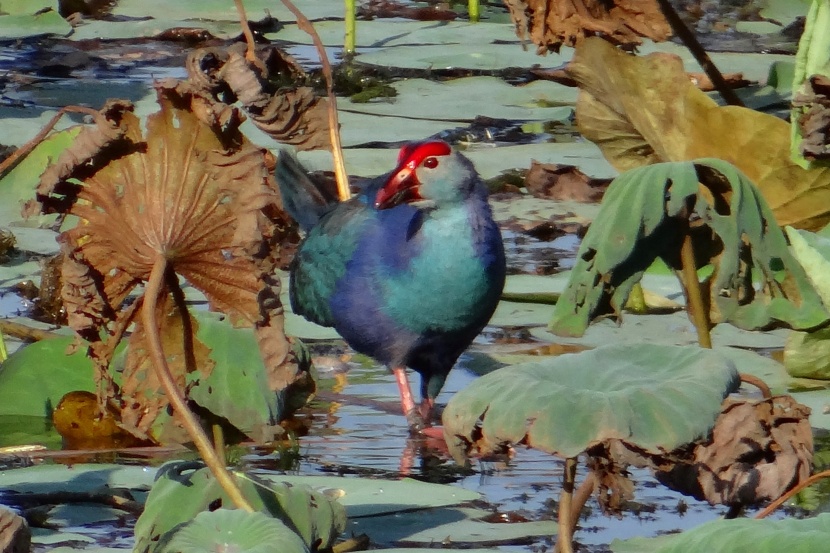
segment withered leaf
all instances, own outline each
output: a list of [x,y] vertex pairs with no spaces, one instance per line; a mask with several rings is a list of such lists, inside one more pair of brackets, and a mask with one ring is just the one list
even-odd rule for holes
[[678,57],[660,53],[639,57],[624,53],[600,39],[591,38],[579,45],[567,72],[581,86],[575,115],[580,132],[599,146],[608,160],[621,171],[659,162],[718,158],[734,164],[757,186],[774,213],[778,224],[813,230],[822,229],[830,220],[830,168],[803,169],[790,159],[790,129],[788,123],[774,116],[736,106],[719,106],[690,82]]
[[666,40],[671,34],[671,29],[655,0],[504,0],[516,28],[517,35],[523,39],[527,37],[537,46],[538,53],[543,54],[549,51],[558,52],[562,45],[574,46],[580,43],[584,38],[597,35],[617,45],[634,46],[641,44],[641,36],[658,42]]
[[[285,388],[297,376],[297,367],[282,328],[282,309],[278,299],[278,282],[271,278],[278,255],[275,251],[284,225],[277,207],[275,187],[266,168],[264,153],[247,141],[237,128],[242,120],[235,110],[196,92],[185,83],[157,83],[160,111],[148,117],[145,136],[138,118],[126,111],[115,123],[118,137],[105,143],[94,135],[56,160],[61,170],[57,179],[46,175],[37,192],[42,211],[57,211],[79,216],[80,223],[60,236],[65,257],[63,269],[63,295],[70,326],[90,343],[104,390],[126,410],[122,424],[144,438],[156,414],[166,407],[148,370],[142,328],[138,327],[132,336],[123,389],[116,387],[107,371],[116,344],[142,307],[141,299],[130,303],[126,297],[147,279],[158,258],[163,255],[174,272],[204,293],[212,309],[224,312],[234,324],[255,327],[274,390]],[[176,325],[160,323],[168,347],[193,332]],[[209,372],[210,366],[199,353],[192,365]],[[182,361],[176,374],[181,385],[186,364]],[[263,306],[259,300],[264,294],[276,299]],[[171,313],[170,303],[161,302],[165,316]],[[176,314],[185,324],[189,320],[180,309]]]
[[760,400],[727,400],[709,438],[695,444],[686,457],[671,454],[656,462],[655,473],[658,480],[671,488],[715,504],[728,504],[749,505],[777,498],[811,475],[813,452],[813,439],[809,419],[810,409],[786,395]]
[[238,99],[254,124],[277,141],[296,146],[299,150],[330,149],[328,113],[328,101],[315,95],[311,87],[282,88],[276,89],[267,81],[272,67],[295,75],[303,70],[274,49],[265,50],[265,60],[256,65],[246,59],[242,43],[226,50],[215,48],[197,50],[190,55],[187,66],[191,81],[203,87],[206,92],[219,96],[231,103]]
[[525,178],[525,187],[533,196],[561,201],[594,202],[600,201],[611,179],[595,179],[588,176],[577,167],[568,165],[540,163],[534,160]]

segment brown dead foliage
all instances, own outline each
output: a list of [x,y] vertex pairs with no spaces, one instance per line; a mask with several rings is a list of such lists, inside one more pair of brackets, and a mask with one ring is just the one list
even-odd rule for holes
[[821,166],[806,170],[790,159],[790,125],[778,117],[738,106],[721,106],[691,83],[679,57],[659,52],[641,57],[628,54],[599,39],[587,39],[577,49],[567,72],[581,86],[576,109],[576,121],[580,133],[598,145],[609,162],[620,172],[654,163],[693,160],[712,157],[728,161],[740,169],[758,188],[773,211],[780,226],[789,225],[813,231],[823,228],[830,220],[830,168]]
[[245,57],[245,45],[241,43],[228,49],[208,48],[195,51],[188,57],[187,68],[191,82],[204,93],[229,104],[239,101],[255,125],[277,141],[296,146],[299,150],[330,149],[327,100],[315,95],[312,88],[304,87],[275,89],[269,82],[269,78],[281,74],[292,76],[302,75],[303,71],[298,64],[275,48],[259,50],[260,58],[253,63]]
[[561,201],[592,202],[599,202],[612,179],[595,179],[588,176],[577,167],[569,165],[540,163],[534,160],[525,178],[525,187],[533,196]]
[[[776,499],[810,476],[813,456],[813,440],[809,419],[810,409],[798,403],[789,395],[782,395],[760,400],[726,400],[709,436],[671,452],[661,453],[643,450],[619,440],[604,444],[588,453],[613,460],[615,465],[650,467],[658,480],[667,487],[713,504],[736,505],[751,505]],[[627,489],[624,485],[616,492],[624,495]]]
[[793,102],[794,108],[804,108],[804,112],[797,118],[802,138],[800,149],[803,156],[810,161],[825,160],[830,159],[830,109],[830,79],[821,75],[814,75],[805,83],[803,91],[795,95]]
[[798,403],[790,396],[782,395],[759,401],[727,400],[708,439],[695,444],[687,456],[680,457],[668,456],[656,465],[655,475],[664,485],[713,504],[748,505],[775,499],[811,475],[813,451],[812,433],[809,421],[810,408]]
[[266,168],[266,155],[238,132],[242,118],[235,108],[216,102],[187,83],[167,82],[156,84],[160,111],[148,117],[145,133],[125,102],[108,104],[92,127],[86,128],[43,176],[32,209],[76,215],[81,223],[59,235],[63,253],[63,297],[70,327],[91,344],[90,352],[98,368],[102,401],[115,400],[122,410],[122,425],[141,438],[148,437],[156,414],[166,411],[167,399],[161,397],[147,358],[147,347],[140,324],[133,333],[122,386],[117,386],[107,372],[116,346],[130,324],[140,319],[142,299],[127,299],[148,276],[162,255],[171,269],[165,281],[174,295],[164,292],[156,316],[175,379],[183,385],[186,373],[198,370],[209,373],[211,366],[198,346],[190,360],[183,355],[182,341],[195,342],[193,324],[177,296],[177,274],[204,293],[212,309],[224,312],[235,325],[254,327],[274,390],[284,389],[297,378],[297,365],[283,331],[283,312],[278,300],[280,283],[270,277],[277,262],[279,241],[287,226],[277,205],[276,186]]
[[656,41],[665,41],[671,34],[671,29],[655,0],[504,0],[516,28],[516,34],[523,39],[528,38],[536,45],[538,54],[544,54],[550,51],[558,52],[562,45],[575,46],[588,36],[601,36],[615,45],[634,46],[641,44],[643,37]]

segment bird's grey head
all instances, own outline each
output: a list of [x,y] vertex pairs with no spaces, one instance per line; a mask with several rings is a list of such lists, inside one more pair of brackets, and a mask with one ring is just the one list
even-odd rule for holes
[[438,207],[464,201],[473,191],[479,179],[472,164],[466,157],[454,151],[446,142],[438,140],[409,143],[400,150],[397,166],[375,197],[375,208],[385,209],[404,203]]

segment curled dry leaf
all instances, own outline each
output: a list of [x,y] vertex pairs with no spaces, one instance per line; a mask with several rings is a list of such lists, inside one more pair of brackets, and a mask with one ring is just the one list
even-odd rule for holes
[[243,43],[226,50],[215,48],[197,50],[190,55],[187,64],[190,79],[209,94],[219,96],[229,103],[239,100],[254,124],[277,141],[296,146],[299,150],[330,149],[327,100],[316,96],[311,87],[283,88],[276,90],[268,81],[270,75],[280,73],[295,76],[303,74],[301,67],[276,49],[260,50],[266,58],[257,65],[247,61]]
[[551,51],[558,52],[562,45],[575,46],[588,36],[600,36],[616,45],[633,46],[641,44],[643,37],[656,41],[665,41],[671,34],[671,29],[655,0],[505,0],[516,28],[517,35],[523,39],[527,37],[536,45],[539,55]]
[[533,159],[530,169],[525,178],[525,187],[533,196],[561,201],[596,202],[601,200],[606,188],[612,179],[595,179],[588,176],[577,167],[568,165],[539,163]]
[[688,161],[703,158],[718,158],[734,164],[757,186],[772,209],[779,224],[816,231],[830,222],[830,168],[803,169],[790,159],[790,125],[775,116],[736,106],[721,106],[690,83],[679,57],[660,53],[639,57],[622,52],[599,38],[585,40],[577,49],[567,72],[581,86],[576,111],[577,126],[583,135],[597,144],[614,167],[623,171],[659,162]]
[[615,465],[625,466],[650,467],[661,483],[672,489],[712,504],[739,505],[751,505],[776,499],[810,476],[813,456],[813,439],[809,419],[810,409],[786,394],[760,400],[741,400],[727,399],[708,437],[670,452],[662,453],[640,449],[628,443],[617,441],[601,452],[595,451],[589,452],[612,460]]
[[809,419],[810,409],[794,400],[791,396],[783,395],[761,400],[727,400],[708,440],[696,443],[687,458],[668,457],[656,467],[656,476],[664,485],[714,504],[732,504],[747,505],[776,499],[812,474],[813,440]]
[[[149,275],[158,257],[164,255],[173,271],[205,294],[212,309],[224,312],[235,325],[254,326],[274,390],[285,389],[297,376],[297,367],[283,331],[282,308],[278,301],[259,302],[265,296],[278,299],[278,283],[270,279],[278,254],[274,251],[285,226],[276,205],[275,186],[265,166],[265,154],[246,140],[238,128],[242,118],[235,110],[193,90],[187,84],[170,82],[157,84],[160,111],[148,117],[145,136],[138,118],[124,108],[112,116],[106,109],[96,127],[78,135],[84,138],[57,160],[58,170],[45,173],[36,197],[43,212],[56,211],[79,216],[79,224],[59,236],[65,256],[63,268],[63,296],[70,326],[90,344],[106,398],[121,402],[123,425],[141,437],[148,435],[156,414],[166,410],[166,400],[158,398],[154,377],[148,376],[144,333],[140,325],[132,335],[123,388],[115,385],[107,371],[116,345],[141,308],[141,298],[131,303],[126,299]],[[196,338],[178,299],[163,295],[158,316],[165,343]],[[197,346],[194,360],[172,352],[170,358],[175,377],[183,384],[184,371],[211,370]],[[177,277],[171,271],[166,278],[169,285]],[[171,314],[178,318],[179,324],[169,324]]]
[[811,161],[830,159],[830,97],[830,78],[820,75],[813,75],[804,85],[803,90],[793,98],[793,107],[806,110],[798,117],[798,123],[802,140],[800,144],[801,151],[805,158]]

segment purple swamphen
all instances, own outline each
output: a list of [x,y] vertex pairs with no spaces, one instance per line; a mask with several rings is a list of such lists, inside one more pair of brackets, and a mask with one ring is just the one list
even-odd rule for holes
[[[275,172],[287,210],[307,233],[291,266],[290,299],[293,311],[318,324],[334,328],[354,350],[370,356],[392,369],[400,390],[402,406],[411,428],[420,430],[429,425],[434,402],[455,362],[490,319],[500,298],[505,279],[505,259],[501,235],[487,200],[487,189],[469,160],[442,141],[433,140],[408,144],[401,149],[395,170],[369,182],[357,196],[343,203],[324,193],[309,178],[298,161],[289,154],[281,153]],[[421,407],[415,405],[405,371],[406,366],[421,374]]]

